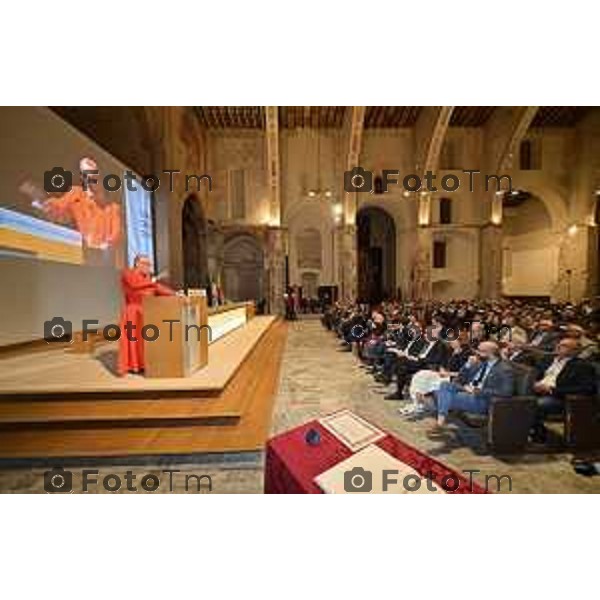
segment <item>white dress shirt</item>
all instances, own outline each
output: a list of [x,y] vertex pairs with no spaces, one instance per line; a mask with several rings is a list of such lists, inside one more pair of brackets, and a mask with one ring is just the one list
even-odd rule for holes
[[549,367],[545,370],[544,376],[540,382],[540,383],[549,388],[555,389],[556,383],[557,378],[571,357],[563,357],[565,358],[556,357]]

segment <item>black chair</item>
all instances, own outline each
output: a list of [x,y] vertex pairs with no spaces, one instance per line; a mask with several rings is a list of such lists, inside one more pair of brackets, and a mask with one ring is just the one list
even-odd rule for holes
[[597,387],[596,396],[567,396],[565,403],[564,428],[564,439],[566,447],[575,452],[600,449],[600,363],[595,363]]
[[513,396],[501,398],[497,397],[492,399],[490,405],[488,413],[487,442],[489,450],[495,453],[507,454],[523,452],[527,446],[531,429],[534,423],[537,409],[537,402],[533,392],[533,386],[535,379],[535,371],[531,367],[513,363],[514,381]]

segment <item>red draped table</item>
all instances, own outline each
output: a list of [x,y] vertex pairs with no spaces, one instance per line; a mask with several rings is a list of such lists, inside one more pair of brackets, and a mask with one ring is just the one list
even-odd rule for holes
[[[276,436],[267,442],[264,489],[266,493],[323,493],[313,479],[351,456],[353,452],[316,420]],[[422,476],[431,478],[433,482],[450,493],[486,493],[486,491],[463,475],[400,440],[391,434],[374,443],[383,450],[414,469]],[[305,440],[306,434],[312,428],[320,433],[321,439],[319,445],[311,446]]]

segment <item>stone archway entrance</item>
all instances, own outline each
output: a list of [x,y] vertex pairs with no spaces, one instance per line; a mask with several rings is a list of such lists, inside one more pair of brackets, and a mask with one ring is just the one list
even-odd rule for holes
[[553,220],[546,204],[541,198],[528,192],[521,192],[506,196],[503,202],[502,255],[502,293],[507,296],[551,297],[558,281],[559,248],[556,242],[556,233],[553,228]]
[[225,295],[228,300],[238,301],[253,300],[259,302],[264,296],[263,282],[264,268],[264,260],[262,248],[258,242],[253,236],[246,234],[238,234],[226,241],[224,247],[224,261],[223,265],[224,277],[224,287]]
[[183,272],[185,288],[205,288],[209,287],[207,251],[207,224],[200,201],[194,196],[189,196],[184,203],[182,214]]
[[367,207],[360,210],[357,215],[358,288],[358,297],[361,302],[377,303],[386,298],[390,298],[396,296],[396,230],[393,218],[383,209],[376,207]]

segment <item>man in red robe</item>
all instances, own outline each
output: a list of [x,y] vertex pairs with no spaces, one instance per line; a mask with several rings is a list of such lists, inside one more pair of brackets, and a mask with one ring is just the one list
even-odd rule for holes
[[[121,209],[120,204],[113,202],[107,202],[104,197],[102,186],[93,179],[88,180],[85,190],[83,183],[83,172],[98,171],[97,163],[91,158],[85,157],[80,160],[80,167],[82,174],[82,185],[75,185],[68,191],[62,194],[53,196],[43,201],[35,200],[32,204],[44,214],[48,219],[74,228],[81,233],[86,264],[114,264],[115,259],[112,253],[119,243],[121,238]],[[28,186],[22,186],[22,191],[31,194],[33,190]]]
[[[120,324],[121,330],[118,371],[121,376],[131,373],[141,373],[144,369],[144,341],[141,335],[141,331],[144,324],[142,302],[144,296],[153,295],[174,295],[175,293],[172,289],[153,280],[151,276],[151,264],[148,257],[140,255],[135,258],[133,268],[123,270],[121,280],[124,297],[124,304]],[[130,332],[128,336],[125,326],[129,323]]]

